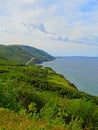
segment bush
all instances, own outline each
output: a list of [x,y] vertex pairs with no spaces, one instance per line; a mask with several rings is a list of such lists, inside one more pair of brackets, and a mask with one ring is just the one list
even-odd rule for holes
[[[96,125],[94,127],[93,120],[93,116],[95,112],[96,105],[90,101],[86,101],[81,99],[73,99],[75,100],[70,100],[68,105],[66,106],[65,111],[66,115],[65,113],[65,117],[64,117],[66,122],[69,123],[73,120],[71,119],[75,120],[77,118],[80,120],[82,120],[82,128],[86,128],[85,127],[92,129],[91,130],[96,130]],[[98,123],[98,115],[97,113],[96,118],[94,121],[95,125],[96,124],[98,124],[97,121]],[[93,125],[93,129],[92,128]]]
[[11,85],[11,81],[7,80],[9,81],[6,81],[4,84],[1,80],[0,83],[0,107],[8,108],[12,110],[17,111],[21,108],[20,107],[17,101],[16,96],[13,90]]

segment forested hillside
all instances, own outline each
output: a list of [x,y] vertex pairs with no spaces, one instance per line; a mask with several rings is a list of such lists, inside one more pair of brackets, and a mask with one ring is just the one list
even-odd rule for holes
[[98,130],[98,97],[92,96],[83,92],[78,91],[75,86],[63,77],[62,75],[58,74],[50,68],[44,68],[41,66],[34,65],[30,66],[26,66],[22,64],[8,60],[4,58],[0,58],[0,130]]
[[28,46],[14,45],[7,45],[9,46],[0,45],[0,57],[4,57],[4,58],[13,60],[17,62],[24,63],[28,62],[31,58],[34,58],[34,61],[31,62],[31,64],[34,63],[41,63],[45,61],[49,61],[54,59],[54,57],[47,53],[41,50],[37,49],[33,47]]

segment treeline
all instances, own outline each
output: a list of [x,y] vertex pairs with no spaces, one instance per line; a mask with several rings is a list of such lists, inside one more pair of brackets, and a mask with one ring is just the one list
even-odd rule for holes
[[94,96],[92,96],[83,92],[78,91],[72,83],[71,83],[67,80],[61,75],[57,74],[50,68],[44,68],[41,66],[35,66],[37,65],[30,66],[26,66],[22,64],[15,63],[12,61],[1,59],[0,62],[0,129],[3,130],[18,130],[16,129],[22,130],[20,129],[27,130],[50,130],[48,129],[55,130],[98,130],[98,97]]

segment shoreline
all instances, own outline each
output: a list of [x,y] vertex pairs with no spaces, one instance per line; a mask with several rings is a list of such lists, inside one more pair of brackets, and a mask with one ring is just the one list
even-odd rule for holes
[[[80,91],[76,85],[65,77],[64,75],[57,72],[51,67],[47,66],[49,68],[57,74],[59,74],[63,79],[64,77],[64,81],[65,79],[69,84],[70,85],[77,90]],[[46,61],[40,64],[38,65],[41,66],[44,68],[46,67],[42,65],[44,64],[43,63],[48,62],[54,61],[55,60],[60,58],[56,58],[50,61]]]
[[[71,57],[72,58],[65,57],[65,62],[64,61],[64,57],[58,58],[58,57],[54,59],[56,60],[54,60],[47,62],[43,62],[41,65],[45,67],[49,67],[53,69],[56,73],[61,75],[68,81],[72,84],[73,84],[73,87],[77,89],[79,91],[84,92],[91,95],[96,96],[98,96],[98,88],[96,82],[97,84],[96,78],[97,76],[97,72],[95,67],[93,66],[98,64],[98,60],[96,60],[96,58],[98,59],[98,57],[94,58],[96,57],[87,58],[89,57],[75,57],[77,58]],[[78,73],[78,70],[81,66],[82,68]],[[63,68],[65,67],[67,71],[66,70],[66,74]],[[89,67],[88,64],[88,63],[91,63]],[[65,64],[66,61],[66,65],[63,65],[64,62]],[[95,76],[94,80],[93,77],[93,75]],[[94,70],[90,72],[89,70]],[[94,73],[92,72],[95,72],[96,70],[96,73]],[[71,70],[69,69],[72,68]],[[51,62],[53,61],[53,63]],[[57,67],[56,65],[57,63]],[[92,73],[94,74],[92,75]],[[69,65],[71,66],[68,66]]]

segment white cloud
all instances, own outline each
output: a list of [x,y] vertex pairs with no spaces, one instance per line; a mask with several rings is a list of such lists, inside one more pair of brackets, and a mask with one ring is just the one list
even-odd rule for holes
[[[23,0],[25,1],[17,0],[4,0],[2,1],[4,2],[0,1],[0,37],[2,40],[1,42],[5,40],[7,43],[7,40],[14,44],[13,40],[16,40],[19,44],[19,40],[25,43],[28,41],[35,42],[41,47],[41,46],[45,47],[46,46],[48,42],[51,46],[55,43],[57,43],[60,47],[65,41],[65,44],[69,44],[68,45],[73,43],[78,45],[79,44],[96,45],[94,46],[98,45],[98,7],[98,2],[95,0],[62,0],[64,1],[58,0]],[[4,37],[6,37],[6,40],[5,39]],[[53,44],[49,43],[52,42]],[[12,34],[12,39],[11,37]]]

